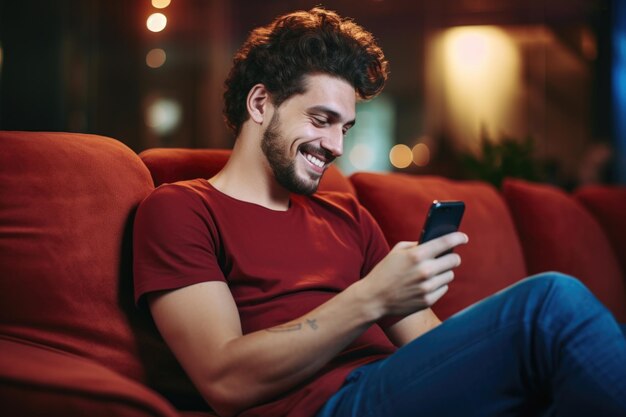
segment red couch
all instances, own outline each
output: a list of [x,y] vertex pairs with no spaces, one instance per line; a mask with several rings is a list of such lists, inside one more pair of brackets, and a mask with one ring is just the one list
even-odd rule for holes
[[[0,132],[0,416],[212,416],[159,336],[148,314],[135,308],[132,295],[132,265],[131,230],[134,211],[141,200],[154,188],[154,184],[182,179],[212,176],[227,160],[229,151],[152,149],[137,155],[119,141],[94,135],[60,133]],[[621,321],[626,321],[626,294],[624,287],[626,256],[626,187],[588,187],[569,195],[553,187],[509,179],[500,191],[482,182],[451,181],[440,177],[417,177],[398,174],[357,173],[347,178],[334,168],[325,176],[321,188],[355,193],[377,219],[390,243],[416,239],[431,199],[463,199],[467,207],[462,229],[470,235],[470,244],[458,250],[464,259],[450,292],[434,309],[443,318],[523,277],[544,270],[559,270],[580,277]]]

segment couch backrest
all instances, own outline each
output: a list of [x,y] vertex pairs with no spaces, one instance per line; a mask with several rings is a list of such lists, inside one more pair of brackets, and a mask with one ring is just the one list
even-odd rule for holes
[[[192,149],[170,148],[153,148],[141,152],[139,156],[151,172],[155,186],[166,183],[198,178],[209,178],[216,174],[226,163],[232,151],[225,149]],[[340,191],[355,194],[354,188],[348,179],[332,164],[322,178],[319,189],[321,191]]]
[[[550,185],[534,183],[515,179],[508,179],[503,184],[503,192],[512,214],[522,245],[529,274],[550,270],[554,270],[573,275],[580,279],[614,314],[619,321],[626,321],[626,291],[623,275],[614,249],[599,223],[581,203],[563,190]],[[618,228],[617,217],[613,226]]]
[[586,207],[599,223],[611,243],[621,267],[623,275],[626,283],[626,187],[622,186],[596,185],[590,185],[579,188],[574,194],[574,197]]
[[[135,153],[118,141],[94,135],[58,133],[0,132],[0,335],[40,344],[95,360],[124,375],[151,385],[164,392],[189,389],[190,384],[161,340],[148,315],[136,309],[133,303],[131,229],[133,214],[138,204],[154,188],[149,172]],[[156,382],[174,385],[160,387]],[[162,378],[171,371],[172,378]]]

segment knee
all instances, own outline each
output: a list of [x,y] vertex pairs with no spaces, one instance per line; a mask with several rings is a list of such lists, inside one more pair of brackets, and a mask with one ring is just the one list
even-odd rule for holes
[[554,292],[568,294],[572,296],[579,295],[579,294],[585,296],[590,294],[586,286],[578,279],[572,276],[560,272],[550,271],[531,276],[526,280],[530,286],[540,291]]
[[557,309],[563,312],[570,310],[578,311],[582,308],[588,308],[592,306],[602,306],[595,297],[581,281],[574,277],[558,272],[546,272],[529,277],[526,281],[529,288],[530,297],[535,299],[545,309],[552,310]]

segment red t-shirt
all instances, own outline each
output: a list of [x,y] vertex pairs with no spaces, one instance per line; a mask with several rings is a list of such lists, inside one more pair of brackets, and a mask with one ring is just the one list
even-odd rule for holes
[[[340,193],[319,193],[309,197],[292,194],[288,211],[274,211],[258,205],[234,199],[220,192],[203,178],[160,186],[140,205],[135,219],[134,242],[134,280],[136,301],[140,303],[143,295],[152,291],[174,289],[205,281],[226,281],[238,307],[244,334],[278,325],[306,314],[367,274],[387,253],[389,249],[380,229],[371,216],[352,196]],[[346,377],[354,368],[389,355],[395,348],[377,325],[371,327],[325,367],[314,377],[274,401],[245,411],[241,416],[306,417],[313,416],[332,394],[338,390]]]

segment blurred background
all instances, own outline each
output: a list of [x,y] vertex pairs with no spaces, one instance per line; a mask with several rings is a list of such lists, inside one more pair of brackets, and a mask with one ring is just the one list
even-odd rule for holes
[[373,101],[358,104],[357,124],[346,139],[344,156],[339,163],[345,174],[360,170],[444,175],[453,178],[480,178],[498,185],[504,176],[510,175],[571,188],[588,183],[626,183],[626,0],[329,0],[325,1],[287,0],[39,0],[0,0],[0,129],[83,132],[110,136],[123,142],[137,152],[152,147],[230,148],[234,140],[221,119],[223,82],[230,67],[232,56],[252,28],[269,22],[280,13],[321,5],[350,17],[375,35],[391,63],[391,76],[384,93]]

